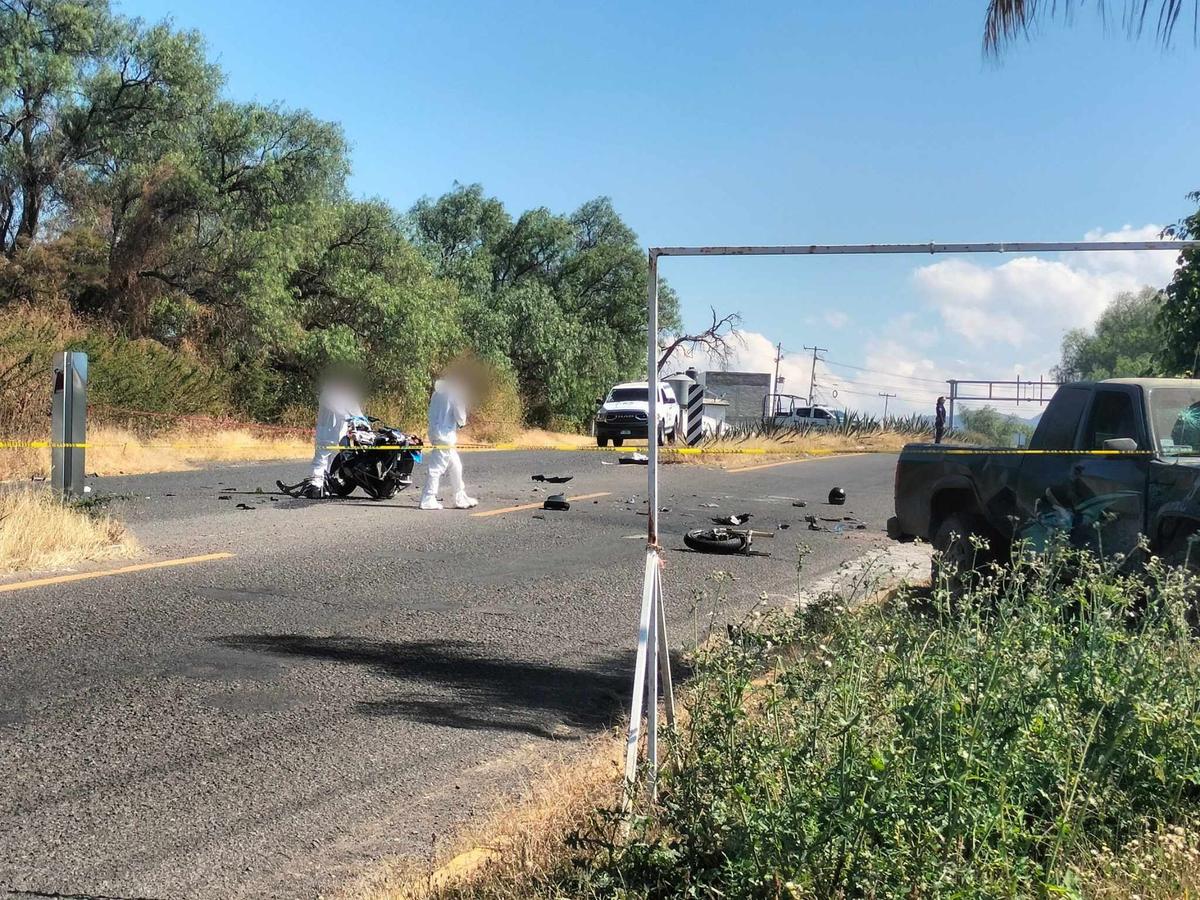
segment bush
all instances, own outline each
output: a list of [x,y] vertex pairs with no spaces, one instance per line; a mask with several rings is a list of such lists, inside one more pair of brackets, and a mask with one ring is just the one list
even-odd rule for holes
[[1078,551],[1058,550],[982,577],[952,602],[948,578],[927,597],[906,594],[853,615],[825,602],[798,616],[776,616],[764,627],[730,630],[728,639],[699,655],[687,725],[674,744],[660,783],[660,802],[635,821],[629,840],[620,839],[609,814],[578,840],[592,851],[565,878],[570,895],[682,897],[875,896],[1012,896],[1077,893],[1093,851],[1107,854],[1167,826],[1186,824],[1200,813],[1200,657],[1184,615],[1194,583],[1155,561],[1140,576],[1125,575]]

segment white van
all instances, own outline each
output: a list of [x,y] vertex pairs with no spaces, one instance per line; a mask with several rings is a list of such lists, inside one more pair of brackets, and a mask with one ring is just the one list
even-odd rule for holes
[[[626,439],[648,439],[649,399],[648,382],[630,382],[614,386],[603,401],[595,417],[595,433],[598,447],[606,447],[611,439],[614,447],[621,447]],[[679,404],[671,387],[665,382],[659,382],[657,403],[658,433],[659,443],[674,442],[678,431],[680,416]]]

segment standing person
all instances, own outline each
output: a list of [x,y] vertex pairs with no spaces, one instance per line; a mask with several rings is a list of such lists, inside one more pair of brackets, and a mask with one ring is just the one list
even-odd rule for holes
[[329,465],[340,444],[348,434],[351,425],[356,419],[365,421],[358,386],[354,378],[346,372],[338,371],[327,376],[320,391],[314,441],[314,453],[310,475],[307,481],[290,487],[280,482],[276,482],[280,489],[294,496],[310,499],[323,499],[326,495],[325,483]]
[[944,436],[946,424],[946,419],[945,396],[939,396],[936,401],[935,420],[935,443],[940,444]]
[[466,424],[467,418],[466,404],[458,380],[448,375],[436,381],[428,410],[428,440],[432,448],[429,452],[427,478],[420,505],[421,510],[436,510],[445,508],[438,498],[441,476],[446,473],[455,508],[465,509],[477,506],[478,501],[466,493],[462,475],[462,466],[456,447],[458,429]]

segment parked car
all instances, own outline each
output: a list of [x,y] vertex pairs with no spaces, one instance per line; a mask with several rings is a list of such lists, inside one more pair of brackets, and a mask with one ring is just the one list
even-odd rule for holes
[[[1189,538],[1200,533],[1200,380],[1168,379],[1116,379],[1107,381],[1073,383],[1060,387],[1049,403],[1025,451],[932,444],[909,444],[900,453],[895,475],[895,515],[887,525],[893,538],[922,537],[961,563],[978,561],[968,541],[952,541],[952,535],[981,536],[990,541],[992,555],[1006,555],[1013,541],[1021,538],[1037,549],[1057,534],[1107,555],[1133,553],[1144,534],[1153,552],[1177,563],[1188,557]],[[1200,544],[1191,556],[1200,557]]]
[[[612,388],[601,404],[595,418],[595,433],[598,446],[605,447],[611,439],[613,446],[621,447],[626,439],[648,439],[649,387],[647,382],[632,382],[617,385]],[[659,443],[675,442],[680,416],[679,404],[671,387],[666,382],[660,382],[658,388],[657,417],[658,421],[657,432]]]

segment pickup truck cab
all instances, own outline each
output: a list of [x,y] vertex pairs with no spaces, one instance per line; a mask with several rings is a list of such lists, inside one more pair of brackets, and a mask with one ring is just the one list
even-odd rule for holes
[[1177,563],[1185,560],[1189,537],[1200,531],[1200,380],[1168,379],[1118,379],[1064,385],[1053,395],[1026,450],[911,443],[900,453],[895,476],[895,516],[887,525],[893,538],[922,537],[944,552],[952,545],[951,534],[985,536],[998,556],[1006,553],[1014,540],[1024,540],[1037,549],[1057,533],[1105,555],[1130,554],[1145,534],[1153,552]]
[[[597,445],[604,448],[611,439],[613,446],[621,447],[626,439],[648,439],[649,389],[648,382],[632,382],[615,385],[602,402],[594,420]],[[658,437],[660,445],[668,441],[675,442],[680,415],[679,404],[671,387],[665,382],[659,382],[657,403]]]

